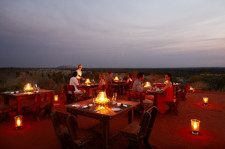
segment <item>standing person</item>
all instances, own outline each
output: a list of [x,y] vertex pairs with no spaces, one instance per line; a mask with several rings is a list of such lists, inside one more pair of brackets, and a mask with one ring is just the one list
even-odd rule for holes
[[160,113],[164,114],[166,111],[166,102],[172,102],[174,99],[173,90],[173,86],[172,75],[169,73],[168,72],[165,76],[166,84],[166,86],[162,88],[163,89],[161,90],[166,92],[166,95],[159,95],[157,98],[157,106],[159,110]]
[[75,89],[74,93],[77,94],[82,94],[83,92],[82,91],[78,89],[79,83],[77,77],[76,79],[77,75],[77,72],[75,72],[77,71],[73,72],[73,74],[71,78],[70,79],[69,85],[73,85]]
[[82,65],[80,63],[78,66],[78,69],[76,70],[77,74],[76,78],[77,78],[80,83],[80,80],[84,80],[83,81],[86,79],[82,77],[82,70],[81,72],[82,68]]

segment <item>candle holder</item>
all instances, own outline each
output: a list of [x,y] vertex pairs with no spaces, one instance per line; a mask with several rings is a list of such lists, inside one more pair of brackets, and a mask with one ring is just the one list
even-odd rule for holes
[[191,119],[191,125],[192,131],[190,132],[194,135],[199,135],[200,121],[200,120],[195,119]]
[[22,115],[18,115],[14,117],[15,123],[15,128],[14,129],[16,130],[24,128],[23,127],[23,119],[22,121],[23,116]]
[[54,101],[57,102],[58,102],[58,95],[54,95]]
[[203,97],[203,104],[204,106],[208,106],[208,97]]

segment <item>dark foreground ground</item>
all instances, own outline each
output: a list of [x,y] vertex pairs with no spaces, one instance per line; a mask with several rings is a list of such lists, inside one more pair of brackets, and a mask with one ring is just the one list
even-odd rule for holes
[[[225,147],[225,102],[225,92],[201,92],[199,93],[187,93],[187,101],[181,101],[179,105],[179,115],[167,114],[164,115],[158,114],[154,127],[149,140],[153,144],[159,148],[165,149],[169,148],[202,149],[213,148],[224,149]],[[24,115],[24,129],[17,131],[13,130],[14,124],[13,118],[10,120],[0,123],[0,149],[59,149],[60,147],[53,128],[51,121],[49,117],[41,117],[40,121],[36,121],[31,115]],[[117,132],[127,125],[127,113],[116,118],[112,119],[110,125],[111,129],[111,133]],[[128,140],[121,135],[118,135],[115,139],[110,142],[110,149],[121,149],[126,148],[128,144]],[[194,136],[190,134],[190,119],[195,118],[200,120],[200,136]],[[79,127],[87,128],[99,122],[96,120],[81,116],[78,115]],[[101,147],[101,137],[97,137],[94,141],[88,144],[85,148],[98,149]],[[205,96],[209,97],[209,106],[207,107],[202,106],[202,97]],[[64,105],[60,105],[53,108],[60,110],[65,111]],[[134,118],[135,122],[140,120],[140,116],[135,116]],[[125,95],[118,97],[121,98],[126,99]],[[142,144],[141,148],[146,148]]]

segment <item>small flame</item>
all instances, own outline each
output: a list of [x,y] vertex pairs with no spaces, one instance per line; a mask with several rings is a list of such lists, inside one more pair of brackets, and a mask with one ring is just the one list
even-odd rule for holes
[[117,75],[114,79],[114,81],[119,81],[119,79]]
[[104,92],[99,92],[99,93],[96,99],[95,100],[96,103],[99,104],[107,104],[110,100],[106,97],[106,93]]
[[150,82],[146,82],[144,87],[150,87],[151,86]]
[[200,121],[196,119],[191,119],[192,132],[193,131],[199,131]]
[[58,95],[55,95],[54,97],[54,101],[56,101],[57,103],[58,99]]
[[170,82],[167,80],[163,82],[165,83],[163,84],[168,84]]
[[208,97],[203,97],[203,101],[206,105],[208,102]]
[[32,91],[33,91],[33,86],[32,88],[31,83],[27,83],[24,87],[24,91],[29,91],[27,92]]

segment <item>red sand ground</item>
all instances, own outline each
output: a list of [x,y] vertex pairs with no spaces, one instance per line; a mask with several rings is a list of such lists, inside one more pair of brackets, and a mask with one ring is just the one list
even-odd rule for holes
[[[159,148],[187,148],[196,149],[219,148],[224,149],[225,147],[225,92],[201,92],[199,93],[187,93],[187,101],[181,101],[179,105],[179,115],[167,114],[164,115],[158,114],[153,130],[150,137],[150,142]],[[51,149],[49,148],[59,149],[60,147],[53,128],[51,121],[49,117],[41,117],[40,121],[36,121],[31,115],[24,115],[24,129],[17,131],[13,130],[14,124],[13,119],[0,123],[0,149]],[[127,125],[127,113],[111,120],[111,134],[118,131]],[[128,140],[121,135],[118,136],[118,137],[110,142],[110,148],[126,148],[128,144]],[[195,118],[200,120],[200,136],[194,136],[190,134],[190,119]],[[79,127],[87,128],[99,122],[96,120],[81,116],[78,115]],[[87,145],[86,148],[97,149],[101,147],[100,140],[101,142],[101,137],[99,136],[92,142]],[[202,104],[202,97],[205,96],[209,97],[209,106],[205,108]],[[65,111],[64,106],[57,106],[53,108]],[[135,122],[140,120],[140,116],[135,116],[134,118]],[[140,148],[146,148],[143,144]],[[126,99],[126,96],[119,96]]]

